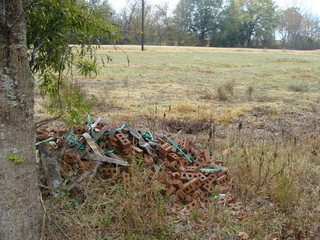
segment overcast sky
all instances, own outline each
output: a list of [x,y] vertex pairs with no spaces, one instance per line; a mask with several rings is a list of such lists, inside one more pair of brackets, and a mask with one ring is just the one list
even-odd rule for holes
[[[298,2],[297,6],[301,7],[304,10],[309,10],[316,14],[320,16],[320,0],[275,0],[279,7],[284,8],[284,9],[289,6],[292,6],[292,2]],[[168,2],[170,10],[172,11],[175,7],[179,0],[145,0],[145,2],[148,2],[154,5],[155,4],[159,4],[163,3]],[[127,0],[109,0],[114,9],[118,12],[124,7],[125,7]]]

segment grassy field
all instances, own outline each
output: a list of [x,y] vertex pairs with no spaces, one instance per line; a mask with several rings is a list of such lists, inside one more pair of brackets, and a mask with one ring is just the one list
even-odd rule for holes
[[193,119],[209,119],[218,123],[224,122],[231,117],[237,118],[256,107],[266,108],[276,112],[286,111],[305,112],[313,112],[320,107],[319,103],[320,95],[320,52],[277,51],[267,50],[202,48],[184,47],[147,47],[145,52],[141,53],[139,47],[128,47],[120,47],[128,56],[131,63],[128,67],[126,55],[119,51],[113,51],[111,47],[102,47],[98,54],[109,54],[114,61],[101,70],[101,75],[93,79],[81,79],[80,84],[84,84],[86,89],[100,97],[100,100],[106,103],[106,108],[98,109],[102,112],[107,112],[113,118],[119,115],[122,120],[122,115],[129,120],[136,115],[152,115],[156,113],[161,116],[165,113],[168,118],[175,117],[187,117]]
[[[158,47],[146,46],[146,52],[140,52],[140,46],[121,46],[116,50],[110,46],[103,46],[97,53],[102,56],[109,55],[114,60],[101,69],[101,74],[93,78],[75,77],[73,81],[78,81],[88,94],[95,94],[98,99],[95,105],[95,114],[117,123],[127,122],[138,128],[160,133],[167,132],[173,134],[190,135],[205,147],[211,150],[216,163],[222,162],[229,167],[232,180],[230,184],[231,192],[240,199],[235,205],[217,205],[214,200],[209,209],[199,210],[193,213],[187,218],[165,213],[172,200],[158,195],[148,207],[143,215],[127,206],[136,206],[140,200],[136,198],[143,189],[139,187],[139,177],[133,191],[118,184],[117,189],[108,181],[92,180],[83,186],[86,199],[85,203],[75,203],[65,199],[47,200],[48,211],[73,239],[290,239],[320,239],[320,233],[320,187],[320,51],[306,51],[173,47]],[[39,99],[36,114],[40,117],[43,112]],[[116,194],[106,196],[102,193],[115,191]],[[124,219],[121,214],[131,217],[129,222]],[[111,219],[107,218],[108,214],[115,217]],[[249,234],[247,238],[241,233]],[[128,67],[127,55],[130,62]]]

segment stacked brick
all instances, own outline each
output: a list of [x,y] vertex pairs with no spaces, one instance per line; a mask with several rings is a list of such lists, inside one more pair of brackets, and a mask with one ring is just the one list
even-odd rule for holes
[[[186,203],[186,207],[190,209],[209,204],[209,198],[215,191],[217,185],[226,185],[228,181],[227,168],[223,167],[219,169],[209,169],[212,163],[210,152],[197,147],[188,137],[181,139],[170,139],[164,136],[152,140],[143,135],[139,135],[145,143],[148,143],[152,150],[152,154],[144,147],[139,145],[139,140],[135,134],[131,134],[131,130],[127,128],[111,128],[102,122],[98,122],[93,130],[85,126],[75,126],[72,132],[67,133],[66,129],[54,129],[48,130],[43,128],[37,130],[37,142],[41,142],[52,139],[56,144],[58,149],[62,149],[64,153],[61,160],[61,167],[62,171],[69,173],[77,169],[83,171],[91,166],[95,162],[82,159],[82,152],[88,152],[88,146],[82,134],[86,132],[90,134],[95,139],[100,152],[113,155],[129,162],[133,159],[143,159],[144,166],[151,169],[156,175],[158,181],[166,185],[166,194],[174,196],[177,201]],[[105,178],[120,176],[125,174],[126,168],[112,163],[102,163],[98,169],[98,173]]]

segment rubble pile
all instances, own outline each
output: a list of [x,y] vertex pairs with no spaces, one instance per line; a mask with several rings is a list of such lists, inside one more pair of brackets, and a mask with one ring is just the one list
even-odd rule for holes
[[107,178],[121,177],[130,165],[132,161],[138,160],[147,168],[151,169],[155,175],[157,180],[166,186],[166,195],[174,195],[176,201],[186,203],[187,209],[193,209],[202,206],[206,206],[209,202],[209,198],[216,189],[227,184],[229,180],[228,169],[223,166],[212,168],[213,164],[209,151],[199,147],[188,137],[172,139],[166,135],[154,137],[150,131],[142,132],[134,129],[127,125],[124,125],[118,128],[109,124],[105,121],[99,118],[92,122],[90,115],[86,126],[74,126],[72,130],[41,128],[37,129],[37,144],[38,146],[48,142],[61,152],[61,157],[58,161],[62,172],[62,176],[69,176],[77,172],[84,172],[94,167],[95,163],[99,163],[96,170],[100,176]]

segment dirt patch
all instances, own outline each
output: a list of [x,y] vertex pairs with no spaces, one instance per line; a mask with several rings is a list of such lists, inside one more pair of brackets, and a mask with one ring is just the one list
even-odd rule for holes
[[185,119],[168,119],[170,120],[165,120],[161,122],[161,127],[167,131],[174,133],[197,134],[202,133],[209,133],[213,131],[213,127],[214,127],[211,121],[206,121],[202,120],[198,121],[194,121]]

